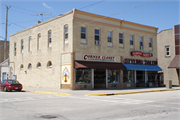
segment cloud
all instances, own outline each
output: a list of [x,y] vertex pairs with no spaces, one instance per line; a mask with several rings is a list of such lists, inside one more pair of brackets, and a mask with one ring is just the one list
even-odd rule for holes
[[52,8],[44,3],[42,3],[43,6],[49,9],[50,9]]

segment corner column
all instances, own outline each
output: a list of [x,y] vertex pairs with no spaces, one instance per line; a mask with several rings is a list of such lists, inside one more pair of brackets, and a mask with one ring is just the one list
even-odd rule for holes
[[74,90],[75,88],[75,70],[74,66],[75,54],[73,51],[71,54],[71,89]]

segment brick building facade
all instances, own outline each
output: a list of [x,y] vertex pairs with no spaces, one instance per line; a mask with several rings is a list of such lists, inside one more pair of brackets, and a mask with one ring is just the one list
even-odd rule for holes
[[73,9],[72,11],[61,15],[14,34],[10,36],[10,61],[15,63],[15,68],[10,64],[11,69],[15,69],[15,73],[11,73],[18,76],[17,78],[24,86],[63,89],[87,89],[100,88],[123,87],[130,87],[138,85],[139,86],[146,86],[148,81],[152,84],[148,85],[155,85],[155,75],[160,69],[157,64],[157,32],[158,28],[130,22],[123,20],[107,17]]

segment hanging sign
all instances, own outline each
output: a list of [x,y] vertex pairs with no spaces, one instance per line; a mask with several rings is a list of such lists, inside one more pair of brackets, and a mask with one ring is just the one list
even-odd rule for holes
[[126,58],[125,60],[124,58],[124,63],[129,64],[139,64],[152,65],[157,65],[157,61],[153,60],[144,60],[136,59],[132,59]]
[[152,57],[154,55],[151,53],[143,53],[139,51],[133,51],[132,53],[131,51],[131,56],[138,55],[142,56],[143,57]]

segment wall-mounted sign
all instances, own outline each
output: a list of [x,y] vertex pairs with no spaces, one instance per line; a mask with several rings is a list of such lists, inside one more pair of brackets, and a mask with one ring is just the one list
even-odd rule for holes
[[152,57],[154,55],[151,53],[143,53],[139,51],[133,51],[132,53],[131,51],[131,56],[138,55],[142,56],[143,57]]
[[71,76],[70,69],[71,71],[70,66],[71,65],[65,65],[64,67],[64,65],[61,67],[62,71],[61,75],[62,79],[61,84],[71,84]]
[[139,64],[152,65],[157,65],[157,61],[149,60],[143,60],[145,61],[138,59],[130,59],[126,58],[125,60],[124,58],[124,63],[129,64]]
[[87,54],[83,54],[83,60],[97,61],[102,61],[111,62],[115,62],[116,58],[116,57],[111,56],[107,56],[93,55]]

